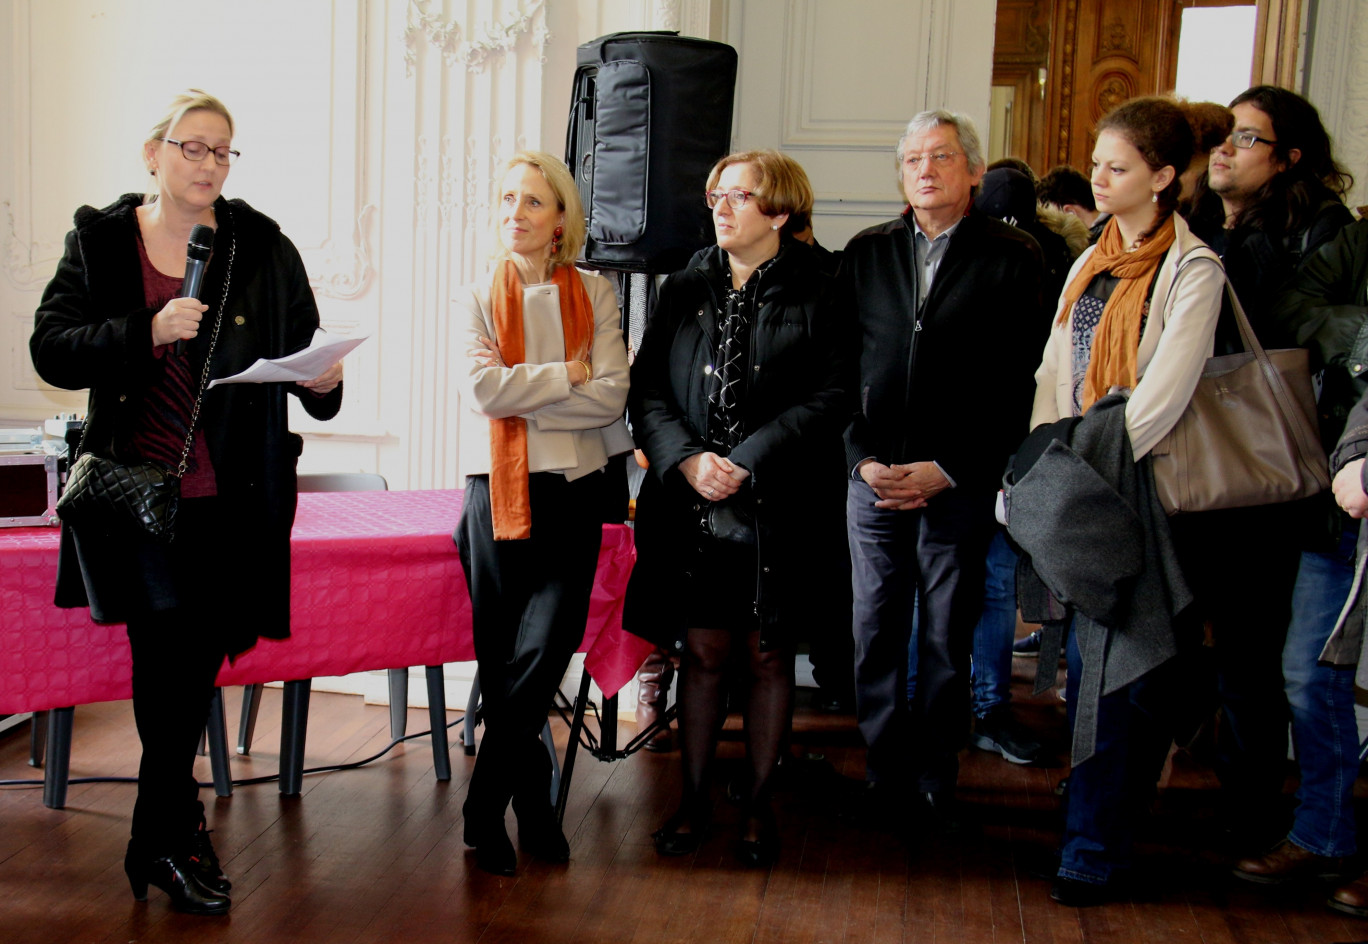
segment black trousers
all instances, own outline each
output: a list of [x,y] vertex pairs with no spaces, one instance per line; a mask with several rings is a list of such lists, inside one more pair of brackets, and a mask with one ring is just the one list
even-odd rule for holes
[[133,710],[142,751],[132,825],[132,847],[141,855],[153,858],[184,853],[203,813],[193,768],[200,738],[206,726],[216,675],[228,649],[214,614],[213,597],[224,590],[215,580],[216,547],[221,545],[224,523],[216,498],[183,500],[178,516],[176,541],[168,547],[143,546],[130,554],[141,578],[144,601],[126,620],[132,658]]
[[[1290,716],[1283,685],[1282,653],[1291,616],[1292,596],[1301,555],[1297,515],[1303,513],[1300,507],[1289,505],[1235,509],[1176,516],[1170,522],[1181,565],[1196,601],[1182,616],[1180,630],[1186,684],[1196,711],[1209,714],[1214,701],[1224,715],[1217,744],[1216,771],[1238,814],[1268,816],[1280,800],[1287,763],[1287,733]],[[1212,648],[1198,647],[1204,621],[1210,622]]]
[[520,819],[545,816],[549,809],[551,764],[539,736],[558,685],[583,636],[601,538],[606,477],[599,471],[570,483],[558,473],[535,473],[530,476],[532,537],[519,541],[494,541],[487,475],[468,477],[461,520],[455,534],[473,605],[473,633],[482,697],[485,729],[464,810],[468,824],[476,829],[501,821],[510,798]]

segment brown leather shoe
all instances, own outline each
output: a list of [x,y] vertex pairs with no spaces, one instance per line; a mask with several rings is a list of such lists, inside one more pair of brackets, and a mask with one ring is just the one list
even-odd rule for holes
[[1363,918],[1368,918],[1368,875],[1362,875],[1336,889],[1326,903],[1333,910]]
[[1263,856],[1243,859],[1234,866],[1233,875],[1238,878],[1255,884],[1274,885],[1315,878],[1338,879],[1343,869],[1343,858],[1317,855],[1285,839]]

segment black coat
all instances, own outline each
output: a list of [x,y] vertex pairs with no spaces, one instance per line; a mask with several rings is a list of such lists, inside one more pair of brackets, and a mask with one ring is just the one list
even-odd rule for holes
[[972,208],[953,233],[921,313],[916,312],[918,272],[914,253],[911,208],[902,217],[858,233],[845,248],[839,280],[840,303],[848,315],[858,318],[862,340],[858,393],[860,409],[845,434],[848,470],[867,457],[888,464],[935,460],[960,487],[997,490],[1007,459],[1028,429],[1035,374],[1051,325],[1042,307],[1043,264],[1037,243],[1019,230]]
[[[1192,231],[1218,253],[1257,337],[1265,348],[1285,348],[1297,345],[1292,327],[1279,313],[1279,297],[1295,280],[1316,251],[1353,220],[1351,212],[1328,192],[1303,229],[1276,236],[1248,225],[1226,230],[1220,201],[1209,195],[1189,222]],[[1227,303],[1223,309],[1215,344],[1215,353],[1220,354],[1244,350]]]
[[[122,461],[137,461],[130,437],[146,391],[157,383],[163,363],[152,354],[151,325],[155,312],[146,306],[139,260],[135,211],[143,197],[130,193],[102,211],[88,206],[78,210],[61,260],[36,313],[30,351],[37,372],[47,382],[66,389],[90,388],[85,449]],[[220,500],[240,529],[223,535],[229,571],[211,577],[221,589],[223,625],[231,627],[228,652],[244,651],[260,636],[283,638],[289,634],[289,543],[296,505],[295,466],[303,441],[288,430],[287,392],[297,395],[311,416],[331,419],[341,406],[341,386],[321,398],[291,383],[221,385],[206,393],[199,427],[213,462]],[[210,378],[236,374],[261,357],[276,358],[306,347],[318,325],[318,311],[298,252],[274,222],[241,201],[217,201],[218,231],[200,297],[210,306],[200,334],[187,344],[193,378],[199,379],[233,250],[231,284]],[[64,533],[56,603],[63,606],[90,606],[95,619],[120,622],[128,617],[126,549],[109,535],[81,534],[79,566],[71,537]],[[194,554],[196,549],[175,546],[175,554]]]
[[[756,501],[758,572],[737,577],[755,583],[762,648],[771,648],[788,638],[778,632],[822,596],[812,576],[819,556],[811,547],[814,530],[826,534],[825,517],[844,513],[840,431],[849,414],[848,379],[853,351],[851,336],[829,303],[831,282],[811,247],[786,238],[782,254],[759,277],[744,399],[745,438],[728,457],[752,473],[749,481]],[[706,441],[708,372],[719,342],[718,293],[727,264],[716,245],[695,254],[687,267],[664,281],[632,369],[629,403],[634,439],[651,464],[636,504],[637,562],[628,592],[623,622],[629,630],[668,647],[682,646],[683,550],[692,545],[704,502],[676,467],[689,456],[715,449]]]

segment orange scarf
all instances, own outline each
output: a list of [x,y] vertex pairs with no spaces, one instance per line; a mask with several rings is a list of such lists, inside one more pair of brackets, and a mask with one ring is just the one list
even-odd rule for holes
[[[491,472],[490,477],[490,496],[495,540],[523,540],[531,536],[527,422],[522,416],[490,419]],[[495,339],[505,365],[510,367],[524,362],[525,350],[523,311],[523,287],[513,260],[505,260],[496,268],[491,298]],[[555,266],[551,282],[558,287],[566,360],[589,361],[594,329],[592,304],[576,269],[571,265]]]
[[1121,232],[1114,216],[1106,225],[1094,251],[1064,291],[1065,304],[1057,322],[1062,325],[1067,321],[1074,305],[1097,273],[1110,272],[1121,280],[1107,301],[1094,335],[1083,390],[1082,407],[1085,412],[1113,387],[1135,388],[1137,381],[1139,341],[1150,284],[1164,256],[1175,240],[1175,226],[1171,214],[1137,250],[1129,251],[1123,246]]

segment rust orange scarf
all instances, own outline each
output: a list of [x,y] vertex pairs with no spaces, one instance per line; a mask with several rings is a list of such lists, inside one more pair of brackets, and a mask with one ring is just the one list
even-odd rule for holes
[[[494,540],[523,540],[531,536],[527,423],[522,416],[490,419],[491,472],[489,477]],[[525,354],[523,307],[523,287],[513,260],[504,260],[495,271],[491,300],[495,333],[500,355],[508,368],[524,362]],[[565,352],[564,359],[589,361],[594,329],[592,304],[576,269],[571,265],[555,266],[551,282],[558,288]]]
[[1060,325],[1066,322],[1074,305],[1097,273],[1110,272],[1121,280],[1106,303],[1092,341],[1091,354],[1085,378],[1082,402],[1084,413],[1113,387],[1125,387],[1133,390],[1137,382],[1139,341],[1150,284],[1164,256],[1176,238],[1174,221],[1171,214],[1137,250],[1128,252],[1122,241],[1120,229],[1114,217],[1106,225],[1094,251],[1064,291],[1065,304],[1059,318]]

